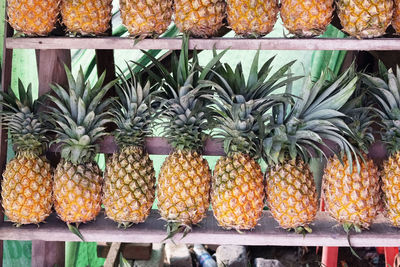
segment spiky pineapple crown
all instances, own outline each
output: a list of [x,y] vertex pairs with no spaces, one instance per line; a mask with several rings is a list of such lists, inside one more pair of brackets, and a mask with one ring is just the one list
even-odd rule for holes
[[327,82],[328,75],[335,75],[326,70],[322,74],[317,82],[312,82],[310,77],[307,78],[300,92],[300,97],[296,98],[294,105],[282,105],[274,107],[270,122],[266,123],[264,131],[263,146],[263,157],[265,161],[272,165],[284,162],[284,160],[301,158],[306,161],[310,156],[325,156],[323,148],[331,149],[324,144],[328,140],[340,147],[340,150],[348,155],[350,159],[355,152],[354,148],[343,135],[350,130],[343,120],[346,115],[338,110],[348,101],[349,97],[353,94],[357,80],[353,66],[338,78],[334,78]]
[[383,63],[379,61],[379,77],[372,76],[367,74],[362,74],[364,83],[369,87],[379,107],[373,109],[381,120],[381,125],[384,130],[380,132],[382,140],[386,145],[388,152],[392,155],[400,151],[400,70],[399,66],[396,66],[396,74],[394,74],[392,69],[387,70]]
[[287,83],[299,77],[287,77],[287,72],[294,61],[287,64],[271,75],[271,67],[274,57],[270,59],[258,70],[259,52],[258,50],[252,62],[249,76],[247,80],[244,76],[241,63],[237,64],[234,71],[228,64],[218,64],[215,69],[214,76],[214,82],[202,82],[211,85],[215,88],[216,94],[210,94],[206,97],[213,103],[213,116],[215,120],[215,126],[216,136],[224,139],[224,150],[227,155],[234,153],[241,153],[248,154],[253,157],[260,156],[259,122],[266,120],[270,116],[267,111],[276,104],[289,101],[289,96],[284,94],[271,94],[277,89],[283,86]]
[[145,51],[143,51],[151,60],[158,69],[161,75],[156,75],[152,72],[148,71],[149,75],[161,86],[161,92],[157,96],[161,125],[163,130],[162,134],[175,149],[182,149],[202,151],[203,143],[207,136],[205,132],[209,127],[207,122],[208,112],[208,108],[204,99],[200,97],[200,93],[205,89],[198,81],[206,79],[208,74],[211,69],[218,61],[222,57],[226,50],[215,56],[204,68],[199,65],[198,58],[196,50],[193,51],[193,59],[189,63],[188,45],[189,37],[184,34],[179,60],[175,52],[172,55],[172,73],[168,70],[155,58]]
[[31,155],[39,155],[43,153],[47,145],[48,141],[45,135],[46,130],[38,113],[39,104],[39,100],[33,100],[31,83],[28,86],[26,90],[21,80],[18,80],[18,89],[19,99],[11,89],[7,93],[3,92],[0,92],[2,97],[0,103],[2,106],[2,115],[7,128],[10,132],[11,138],[16,148],[16,153],[27,153]]
[[152,96],[150,82],[147,82],[144,87],[141,84],[136,78],[131,67],[127,64],[130,76],[130,80],[122,71],[119,77],[120,83],[117,84],[116,89],[118,99],[114,102],[114,106],[110,110],[112,117],[112,121],[116,124],[117,128],[114,132],[115,139],[120,148],[123,148],[129,146],[143,146],[145,141],[145,137],[149,136],[152,132],[150,128],[152,118],[151,105],[151,94]]
[[375,141],[373,133],[372,125],[374,122],[375,116],[372,108],[367,102],[369,100],[365,92],[361,91],[362,87],[358,86],[349,100],[339,111],[346,115],[344,121],[348,126],[348,132],[346,132],[346,136],[350,143],[361,152],[368,153],[369,146]]
[[110,98],[103,100],[104,94],[115,84],[115,80],[103,86],[105,76],[105,72],[101,75],[95,85],[92,87],[89,81],[85,81],[84,73],[81,67],[75,80],[67,66],[65,66],[68,82],[68,89],[56,84],[50,86],[55,95],[46,95],[54,105],[50,107],[49,117],[49,121],[54,127],[54,131],[57,135],[55,142],[61,143],[61,157],[66,160],[74,164],[83,164],[93,161],[94,157],[98,152],[99,145],[95,143],[99,138],[105,135],[105,123],[110,122],[109,113],[105,111],[113,99]]

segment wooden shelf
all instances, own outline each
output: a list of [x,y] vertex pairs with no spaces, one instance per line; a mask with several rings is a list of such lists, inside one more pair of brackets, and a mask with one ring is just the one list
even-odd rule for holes
[[[161,137],[150,137],[146,139],[146,143],[145,145],[148,153],[158,155],[168,155],[172,151],[172,147],[168,143],[166,139]],[[220,156],[225,155],[222,145],[222,141],[218,139],[207,139],[204,144],[203,155],[214,156]],[[117,151],[117,144],[112,136],[106,136],[100,143],[100,153],[111,154]],[[50,147],[50,152],[59,152],[59,148],[56,144]]]
[[[392,38],[367,39],[361,40],[349,38],[343,39],[324,38],[304,39],[274,38],[246,39],[239,38],[212,38],[208,39],[190,39],[189,44],[189,49],[210,50],[215,46],[218,49],[230,48],[236,50],[255,50],[259,49],[264,50],[400,50],[400,39]],[[179,50],[181,47],[181,38],[175,38],[144,39],[136,44],[132,38],[113,37],[96,37],[92,38],[86,37],[75,38],[65,37],[20,38],[8,37],[6,40],[6,48],[11,49],[166,49]]]
[[[226,244],[292,246],[348,246],[347,236],[341,226],[336,226],[336,222],[325,213],[319,213],[315,222],[312,226],[314,232],[304,236],[279,228],[269,212],[265,213],[258,226],[253,231],[244,231],[241,235],[234,230],[225,230],[218,226],[216,221],[210,211],[208,216],[184,238],[179,234],[173,240],[177,243]],[[96,221],[80,225],[79,228],[86,241],[93,242],[100,242],[161,243],[166,236],[165,222],[159,219],[160,217],[156,210],[152,210],[151,214],[145,223],[135,225],[127,229],[118,229],[116,223],[103,217],[104,215],[99,216]],[[57,219],[54,213],[47,220],[47,224],[41,224],[39,228],[35,225],[28,225],[17,228],[9,222],[0,223],[0,239],[9,240],[33,240],[56,241],[80,241],[80,239],[70,232],[65,224],[61,220]],[[383,246],[390,247],[400,247],[400,230],[389,225],[382,216],[378,216],[376,223],[372,225],[371,229],[360,234],[351,234],[351,245],[357,247]]]

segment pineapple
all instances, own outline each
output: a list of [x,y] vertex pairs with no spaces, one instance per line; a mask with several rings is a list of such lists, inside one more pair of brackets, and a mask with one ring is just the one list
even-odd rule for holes
[[358,38],[372,38],[384,35],[387,28],[391,23],[393,11],[393,0],[337,0],[338,15],[344,31],[351,36]]
[[112,0],[61,0],[61,8],[62,22],[66,27],[68,31],[77,34],[88,35],[92,34],[97,35],[105,33],[109,29],[112,13],[111,15],[112,7]]
[[246,230],[253,229],[261,217],[264,206],[264,180],[260,165],[257,160],[260,156],[259,121],[263,120],[264,113],[279,101],[285,101],[286,97],[279,95],[273,96],[269,95],[272,91],[284,85],[289,80],[281,80],[293,62],[287,64],[266,80],[271,70],[270,65],[273,59],[268,60],[258,72],[259,50],[255,55],[247,82],[244,77],[241,62],[237,65],[234,72],[228,64],[220,65],[216,70],[217,75],[215,87],[217,94],[208,96],[214,103],[217,136],[221,137],[224,141],[224,148],[226,155],[217,160],[212,179],[212,185],[211,198],[214,215],[220,226],[227,229]]
[[334,9],[333,4],[334,0],[310,0],[306,1],[298,0],[282,0],[281,5],[280,14],[285,28],[291,33],[301,37],[311,37],[323,34],[331,21]]
[[123,23],[127,28],[130,35],[137,36],[146,36],[159,35],[166,31],[172,20],[172,0],[153,0],[149,1],[145,0],[120,0],[120,5],[121,15]]
[[174,0],[174,21],[177,27],[181,32],[190,34],[199,37],[210,37],[216,35],[218,31],[223,25],[223,21],[225,17],[225,11],[226,5],[224,0]]
[[197,224],[204,218],[209,207],[209,200],[211,173],[208,163],[201,155],[203,144],[207,136],[204,130],[208,129],[207,118],[207,109],[199,95],[202,89],[199,85],[199,81],[205,78],[210,69],[227,50],[218,55],[202,71],[198,63],[197,52],[194,51],[192,62],[188,61],[188,36],[184,34],[182,48],[179,58],[173,52],[172,61],[172,74],[156,59],[146,52],[145,53],[159,69],[163,77],[153,76],[162,87],[157,100],[163,134],[171,145],[173,149],[163,163],[159,175],[157,189],[158,209],[162,218],[167,221],[168,237],[172,237],[176,232],[181,231],[188,233],[192,224]]
[[367,154],[369,145],[374,141],[371,125],[373,123],[371,114],[371,109],[363,107],[364,95],[356,96],[340,110],[348,117],[344,121],[349,125],[348,138],[354,147],[361,151],[361,155],[357,155],[358,166],[352,163],[350,159],[345,155],[340,160],[336,154],[328,160],[324,173],[322,189],[326,209],[334,219],[344,226],[344,229],[347,231],[353,228],[357,231],[364,229],[368,229],[381,208],[380,201],[381,197],[380,190],[379,172],[377,167],[372,160],[368,158]]
[[54,28],[57,21],[60,9],[60,0],[7,0],[7,7],[8,21],[14,29],[30,36],[45,36],[49,34]]
[[19,99],[11,90],[7,93],[1,92],[2,98],[0,102],[3,107],[2,113],[4,122],[8,129],[16,151],[16,155],[6,166],[1,184],[2,188],[2,204],[6,216],[18,226],[24,224],[37,224],[44,221],[48,217],[51,212],[52,202],[52,171],[49,163],[43,154],[45,151],[48,141],[45,135],[46,131],[38,111],[38,101],[33,101],[31,84],[26,90],[20,80],[18,86]]
[[392,25],[398,35],[400,32],[400,0],[395,0],[394,3],[394,8],[392,21]]
[[400,227],[400,198],[399,194],[400,180],[400,171],[398,166],[400,165],[400,147],[399,138],[400,128],[399,123],[400,117],[399,113],[400,109],[400,67],[396,68],[397,75],[394,74],[392,69],[388,70],[380,63],[380,70],[381,78],[371,76],[364,74],[365,81],[371,89],[379,107],[376,111],[380,118],[382,123],[381,137],[386,146],[389,155],[388,159],[384,161],[381,171],[383,198],[386,209],[386,215],[395,227]]
[[308,164],[309,158],[313,156],[321,157],[325,155],[323,151],[324,146],[323,139],[328,140],[342,147],[347,151],[351,151],[351,148],[341,134],[346,126],[341,118],[343,114],[337,111],[347,100],[354,90],[357,79],[349,70],[333,82],[327,83],[325,72],[316,83],[311,82],[311,77],[309,77],[300,92],[301,98],[297,98],[294,104],[289,106],[282,105],[274,107],[270,121],[266,123],[263,142],[263,158],[269,164],[266,173],[266,186],[267,202],[272,215],[283,229],[293,229],[298,233],[304,233],[311,232],[309,225],[315,218],[318,208],[318,201],[314,179]]
[[137,223],[144,222],[150,212],[155,196],[155,173],[152,161],[144,146],[145,141],[145,137],[151,134],[150,125],[151,120],[150,105],[150,99],[151,95],[149,82],[143,87],[135,80],[132,69],[128,66],[131,74],[132,80],[127,79],[125,75],[119,76],[122,83],[117,85],[117,91],[119,99],[116,103],[115,107],[111,109],[113,122],[117,125],[117,129],[114,133],[115,139],[119,146],[120,150],[108,158],[104,177],[103,200],[106,216],[111,219],[126,227],[133,223]]
[[265,0],[267,1],[258,0],[254,1],[250,0],[227,0],[227,16],[228,24],[237,35],[246,36],[262,36],[267,34],[272,31],[277,19],[277,15],[279,10],[277,0]]
[[54,107],[50,107],[49,120],[52,124],[57,135],[55,141],[60,143],[61,153],[61,160],[56,167],[54,175],[54,185],[53,189],[55,209],[58,215],[64,222],[71,223],[87,222],[94,219],[100,211],[101,205],[102,173],[94,159],[100,147],[96,142],[104,135],[105,123],[109,121],[108,114],[105,109],[113,99],[107,99],[101,102],[103,97],[114,82],[102,86],[105,76],[104,72],[93,87],[84,78],[84,72],[80,70],[75,80],[69,69],[65,67],[68,79],[68,88],[64,88],[59,85],[51,85],[54,95],[47,95]]

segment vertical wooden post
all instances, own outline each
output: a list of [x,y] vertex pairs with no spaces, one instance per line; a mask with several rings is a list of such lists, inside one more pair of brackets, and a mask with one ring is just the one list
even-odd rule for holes
[[[71,57],[70,50],[36,50],[36,55],[38,72],[39,82],[39,95],[42,95],[48,92],[50,88],[49,84],[53,83],[57,83],[64,86],[67,85],[67,79],[64,68],[64,64],[71,69]],[[65,266],[65,242],[56,242],[34,241],[32,243],[32,266],[44,266],[44,267],[57,265],[58,266]],[[57,163],[55,158],[50,158],[54,166]]]
[[[8,24],[6,19],[4,32],[3,47],[2,66],[1,81],[1,86],[0,90],[6,93],[9,88],[11,83],[12,63],[12,53],[13,53],[12,49],[6,49],[6,38],[13,36],[13,31],[12,27]],[[2,174],[4,170],[6,164],[7,158],[7,132],[0,123],[0,174]],[[3,265],[3,242],[4,241],[0,240],[0,267],[4,266]],[[4,221],[4,214],[0,206],[0,223]],[[7,13],[5,7],[5,14],[4,18],[7,18]]]
[[47,242],[34,240],[32,243],[32,252],[31,267],[42,267],[65,266],[65,242]]

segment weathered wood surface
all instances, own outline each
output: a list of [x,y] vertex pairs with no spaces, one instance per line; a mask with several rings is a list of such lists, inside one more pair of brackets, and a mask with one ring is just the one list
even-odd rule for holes
[[65,242],[45,242],[37,240],[32,241],[32,259],[31,266],[49,267],[58,266],[60,267],[65,266],[65,260],[64,262],[65,254]]
[[[146,139],[146,143],[145,145],[148,153],[158,155],[168,155],[172,151],[172,147],[168,144],[167,139],[160,137],[150,137]],[[203,155],[216,156],[220,156],[225,154],[223,149],[221,140],[217,139],[207,139],[204,145]],[[111,154],[115,152],[118,148],[112,136],[106,136],[100,143],[100,153]],[[50,152],[59,152],[59,148],[57,144],[50,147]]]
[[[214,48],[219,49],[229,48],[239,50],[255,50],[259,49],[264,50],[377,50],[400,50],[400,39],[396,38],[387,38],[367,39],[361,40],[350,38],[343,39],[327,38],[302,39],[276,38],[244,39],[245,38],[220,38],[198,39],[190,39],[189,44],[189,49],[210,50]],[[173,38],[145,39],[137,43],[132,38],[112,37],[86,38],[52,37],[45,37],[43,38],[7,38],[6,43],[7,48],[22,49],[30,48],[39,49],[139,49],[166,49],[179,50],[181,47],[181,39]]]
[[[199,225],[194,227],[192,232],[182,239],[180,234],[173,239],[177,243],[235,244],[246,245],[305,246],[348,246],[347,237],[342,227],[337,226],[336,222],[325,213],[320,212],[312,226],[314,233],[303,236],[281,229],[273,219],[269,212],[265,213],[258,226],[252,231],[245,231],[241,234],[233,230],[224,230],[218,226],[211,212]],[[156,210],[152,210],[151,214],[145,223],[135,225],[127,229],[117,228],[117,224],[101,215],[93,222],[79,225],[79,228],[86,241],[119,242],[130,242],[135,243],[148,242],[161,243],[166,236],[165,222],[159,219],[160,217]],[[41,224],[39,228],[35,225],[28,225],[17,228],[7,221],[0,225],[0,239],[15,240],[74,241],[80,241],[80,239],[69,231],[66,225],[53,214],[47,220],[47,224]],[[370,230],[357,234],[351,234],[351,246],[360,247],[380,246],[393,247],[400,246],[400,230],[390,226],[382,216],[378,216],[376,222],[372,225]]]

